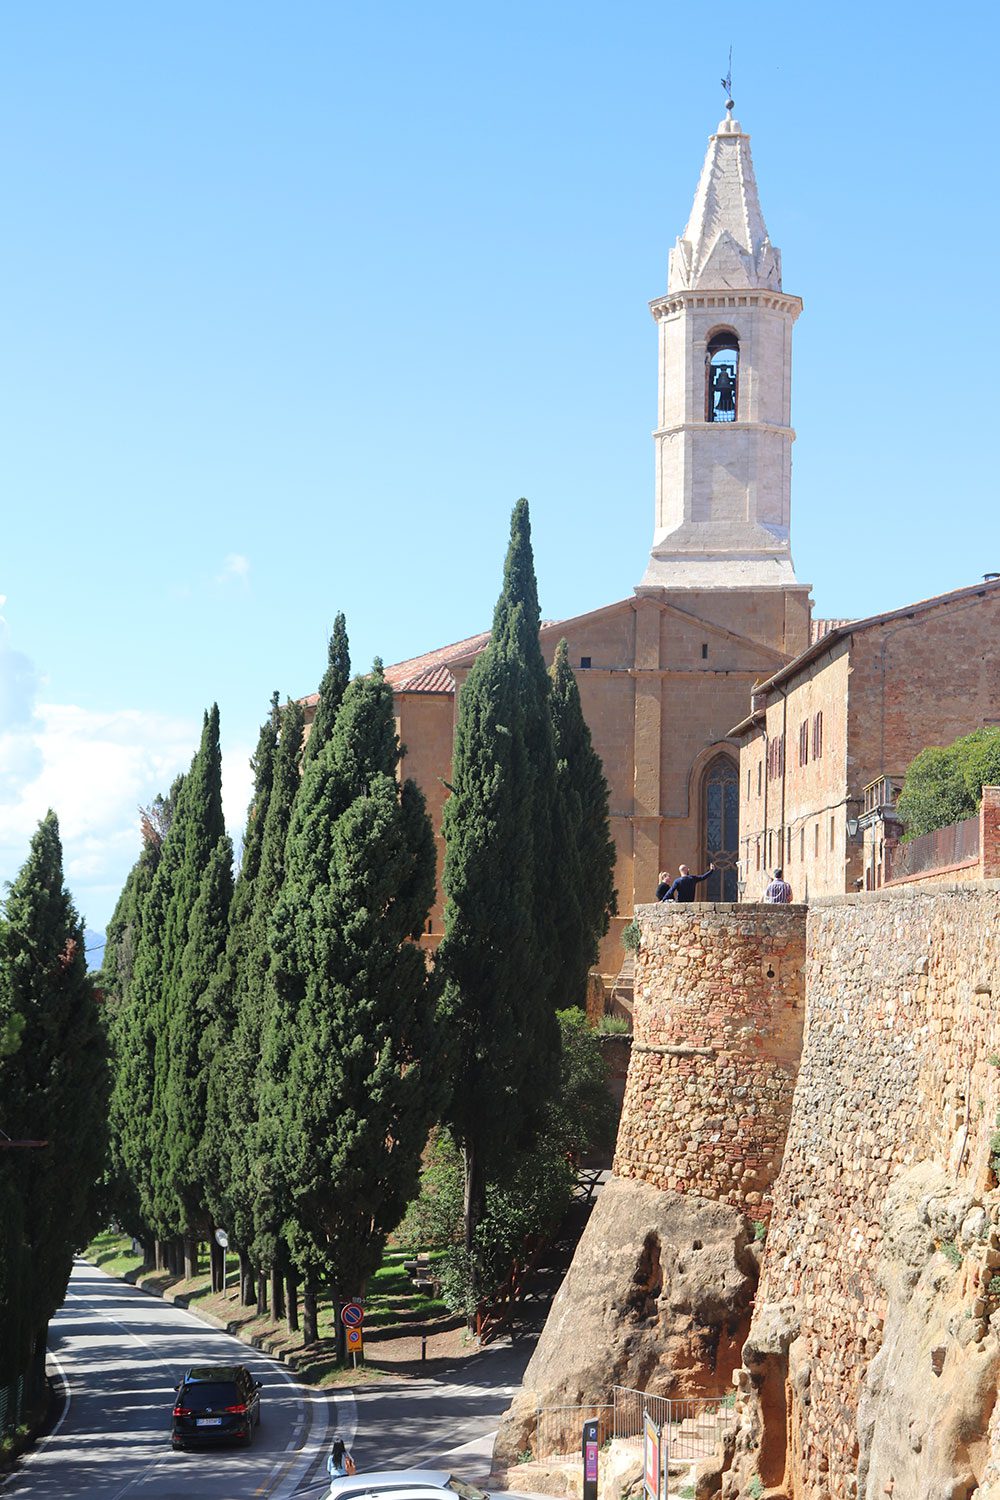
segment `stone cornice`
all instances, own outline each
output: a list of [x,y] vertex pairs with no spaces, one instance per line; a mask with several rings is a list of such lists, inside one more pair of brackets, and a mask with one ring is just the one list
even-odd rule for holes
[[726,432],[762,432],[771,433],[794,441],[797,433],[791,427],[765,422],[743,421],[710,423],[705,421],[689,421],[662,428],[655,429],[653,433],[655,439],[689,431],[710,431],[714,434]]
[[802,299],[796,296],[767,289],[751,289],[705,291],[697,290],[680,290],[652,300],[649,304],[651,314],[657,322],[680,313],[687,307],[698,309],[721,309],[758,306],[790,314],[794,321],[803,309]]

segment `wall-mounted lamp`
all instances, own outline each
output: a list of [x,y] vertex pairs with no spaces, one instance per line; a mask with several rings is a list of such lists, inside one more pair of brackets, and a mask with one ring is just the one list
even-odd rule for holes
[[847,817],[846,825],[848,836],[853,839],[857,836],[860,828],[860,820],[857,816]]

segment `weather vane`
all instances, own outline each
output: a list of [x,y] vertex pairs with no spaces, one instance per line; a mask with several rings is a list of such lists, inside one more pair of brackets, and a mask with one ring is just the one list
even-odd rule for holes
[[721,85],[726,94],[726,109],[731,112],[734,107],[734,102],[732,98],[732,48],[731,45],[729,51],[728,70],[727,75],[721,79]]

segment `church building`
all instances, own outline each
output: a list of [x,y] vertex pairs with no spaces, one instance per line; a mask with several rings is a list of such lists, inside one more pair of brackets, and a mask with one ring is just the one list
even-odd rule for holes
[[[675,874],[682,861],[699,874],[713,861],[718,872],[699,889],[705,899],[738,899],[739,751],[726,734],[745,715],[753,683],[772,676],[810,645],[810,590],[795,577],[790,548],[792,331],[803,303],[782,289],[780,252],[771,243],[760,206],[750,147],[731,105],[711,138],[687,225],[670,254],[666,291],[649,305],[658,332],[659,366],[653,539],[645,570],[632,596],[581,616],[542,625],[541,644],[547,662],[565,636],[589,726],[609,784],[620,912],[600,952],[600,970],[612,977],[622,964],[621,932],[636,903],[652,900],[661,868]],[[386,674],[394,690],[399,737],[407,749],[401,772],[421,785],[438,831],[449,778],[457,698],[474,658],[489,640],[484,633],[391,666]],[[438,898],[424,940],[433,947],[443,932],[443,843],[439,835]]]

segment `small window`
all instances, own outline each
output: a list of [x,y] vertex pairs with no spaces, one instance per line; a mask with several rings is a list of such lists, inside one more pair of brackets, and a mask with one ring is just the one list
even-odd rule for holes
[[751,778],[750,769],[748,766],[746,779],[747,783],[747,797],[749,801],[751,787]]
[[755,842],[756,864],[756,870],[759,871],[761,867],[761,841],[759,837]]
[[708,658],[708,643],[702,643],[701,650],[701,656],[703,660]]
[[581,656],[580,661],[580,665],[581,669],[589,669],[592,665],[592,658],[589,656]]
[[818,820],[814,827],[814,857],[818,857],[819,853],[820,831],[820,826]]
[[791,828],[788,828],[786,834],[786,859],[790,864],[792,856],[792,832]]
[[835,816],[831,814],[829,822],[829,844],[831,852],[835,847]]
[[820,758],[823,752],[823,714],[820,710],[814,715],[812,729],[812,752],[814,760]]
[[805,827],[803,826],[800,830],[800,849],[799,853],[800,861],[805,861]]
[[758,764],[757,771],[758,771],[757,780],[757,794],[759,798],[762,793],[763,768],[764,764],[763,757]]
[[809,725],[808,720],[803,720],[800,726],[799,733],[799,764],[801,768],[808,764],[809,756]]

